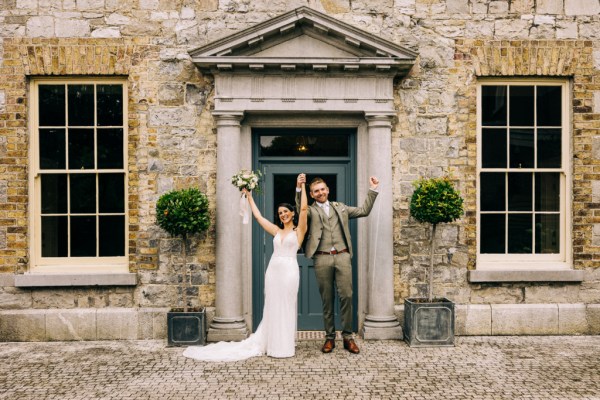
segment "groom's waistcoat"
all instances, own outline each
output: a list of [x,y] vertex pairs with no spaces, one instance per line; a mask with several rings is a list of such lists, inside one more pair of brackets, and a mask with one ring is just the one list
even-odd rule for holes
[[339,218],[333,207],[330,207],[329,218],[327,215],[321,208],[319,212],[322,213],[322,217],[323,229],[321,239],[317,251],[329,252],[333,248],[338,251],[348,248],[343,233]]

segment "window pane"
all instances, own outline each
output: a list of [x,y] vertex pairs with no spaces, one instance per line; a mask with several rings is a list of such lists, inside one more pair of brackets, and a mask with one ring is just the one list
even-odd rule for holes
[[532,182],[532,173],[508,173],[508,211],[532,211],[532,206],[533,191]]
[[98,147],[97,151],[98,169],[122,169],[124,164],[123,159],[123,129],[98,129],[97,134]]
[[40,169],[65,169],[65,129],[39,129],[39,139]]
[[510,168],[530,168],[534,167],[534,133],[533,129],[510,129]]
[[278,156],[305,157],[309,156],[313,157],[318,156],[345,157],[349,156],[349,136],[343,135],[313,136],[292,135],[288,136],[260,136],[260,156]]
[[535,252],[543,254],[554,254],[559,253],[559,241],[560,237],[559,214],[536,214],[536,239]]
[[65,85],[39,85],[39,126],[65,126]]
[[559,211],[560,207],[560,173],[535,173],[535,211]]
[[96,213],[96,189],[95,174],[72,174],[70,177],[70,205],[72,213]]
[[45,174],[41,176],[41,212],[44,214],[48,214],[67,213],[67,174]]
[[124,212],[124,174],[120,173],[120,174],[98,174],[99,186],[99,211],[102,213],[119,213]]
[[71,257],[96,257],[96,216],[83,216],[81,217],[71,217]]
[[561,168],[561,129],[538,129],[537,142],[537,163],[538,168]]
[[100,256],[125,256],[125,216],[99,216],[99,238]]
[[534,126],[534,86],[510,86],[510,126]]
[[69,126],[94,126],[94,85],[68,85],[68,94]]
[[68,225],[66,216],[43,216],[41,219],[41,232],[42,236],[41,241],[41,251],[42,257],[68,257]]
[[480,195],[481,211],[505,211],[505,173],[481,173],[480,178]]
[[521,254],[532,253],[532,214],[508,214],[508,253],[516,253]]
[[123,90],[122,85],[97,85],[97,126],[119,126],[123,125],[123,105],[122,92]]
[[94,129],[69,129],[69,169],[94,169]]
[[507,86],[482,86],[482,126],[507,126],[507,105],[506,98]]
[[481,226],[480,233],[480,253],[485,254],[492,254],[505,253],[505,214],[481,214],[480,219]]
[[537,126],[561,126],[562,121],[561,86],[537,86]]
[[506,137],[506,129],[482,129],[482,168],[506,168],[507,164]]

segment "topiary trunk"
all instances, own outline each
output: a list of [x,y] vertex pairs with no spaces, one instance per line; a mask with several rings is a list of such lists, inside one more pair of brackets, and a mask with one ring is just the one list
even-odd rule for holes
[[434,264],[435,236],[437,224],[432,224],[431,236],[430,243],[430,259],[429,274],[428,278],[429,282],[428,287],[428,298],[429,302],[433,302],[433,276],[434,270],[433,266]]
[[188,307],[187,296],[188,286],[187,255],[187,235],[183,233],[182,237],[183,245],[183,256],[182,277],[183,281],[182,288],[183,290],[182,297],[184,313],[188,311]]

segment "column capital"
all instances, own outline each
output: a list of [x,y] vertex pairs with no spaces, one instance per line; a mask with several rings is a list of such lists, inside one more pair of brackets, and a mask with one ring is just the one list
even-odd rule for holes
[[216,122],[217,127],[228,126],[240,126],[240,122],[244,117],[244,112],[240,111],[222,112],[224,111],[215,111],[211,113]]
[[387,127],[391,128],[392,124],[396,118],[396,114],[392,113],[382,113],[368,112],[364,114],[367,121],[369,128],[374,127]]

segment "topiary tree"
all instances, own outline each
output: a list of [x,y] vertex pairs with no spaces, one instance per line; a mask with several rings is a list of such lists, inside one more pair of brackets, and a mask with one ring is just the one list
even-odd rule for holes
[[421,179],[413,182],[415,189],[411,198],[410,205],[410,215],[418,221],[424,223],[429,223],[432,225],[430,242],[430,258],[428,292],[428,298],[429,302],[433,302],[433,261],[435,245],[435,235],[437,224],[442,223],[452,222],[461,217],[463,213],[463,199],[456,190],[448,177]]
[[190,272],[187,267],[187,256],[188,236],[206,231],[210,225],[209,204],[207,197],[202,192],[195,188],[188,189],[174,190],[164,194],[159,198],[156,204],[156,213],[157,225],[173,236],[180,236],[182,240],[183,265],[182,268],[182,297],[184,312],[188,312],[187,295],[187,291],[189,286]]

